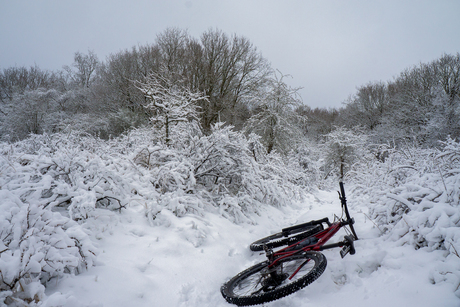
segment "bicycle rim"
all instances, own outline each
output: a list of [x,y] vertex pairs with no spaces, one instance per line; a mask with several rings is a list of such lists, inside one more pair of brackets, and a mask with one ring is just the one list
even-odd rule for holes
[[267,261],[255,265],[242,272],[223,285],[221,289],[221,293],[227,302],[242,306],[261,304],[267,302],[272,301],[291,294],[305,287],[318,278],[324,271],[326,267],[326,259],[323,254],[316,252],[308,252],[300,254],[294,255],[281,260],[277,266],[270,268]]

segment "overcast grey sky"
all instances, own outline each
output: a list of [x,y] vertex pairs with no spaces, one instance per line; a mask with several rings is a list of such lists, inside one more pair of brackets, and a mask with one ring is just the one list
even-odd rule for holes
[[138,44],[153,43],[157,35],[169,27],[187,29],[191,35],[197,38],[209,28],[216,28],[228,33],[247,37],[273,66],[283,73],[292,75],[292,79],[285,79],[292,87],[304,87],[300,92],[304,103],[312,107],[338,107],[360,86],[372,81],[388,81],[408,67],[439,58],[443,53],[454,54],[460,51],[460,0],[314,0],[138,0],[36,0],[32,1],[14,0],[0,0],[0,68],[36,65],[43,69],[57,70],[72,63],[74,52],[94,50],[102,61],[108,55]]

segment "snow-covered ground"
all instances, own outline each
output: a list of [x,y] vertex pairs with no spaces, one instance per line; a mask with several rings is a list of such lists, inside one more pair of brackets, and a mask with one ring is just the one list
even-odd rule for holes
[[[142,205],[133,203],[121,213],[98,209],[96,217],[88,220],[85,225],[97,242],[100,253],[95,266],[79,275],[65,277],[54,286],[48,285],[46,292],[49,298],[44,306],[105,306],[110,307],[125,306],[230,306],[220,295],[220,286],[230,278],[251,265],[264,260],[265,256],[249,250],[248,246],[253,241],[292,224],[325,217],[333,218],[334,214],[340,215],[340,204],[336,192],[317,191],[304,202],[297,206],[279,208],[268,206],[257,215],[252,215],[253,223],[235,224],[217,214],[206,212],[201,216],[189,214],[183,217],[176,217],[172,212],[165,209],[157,217],[158,225],[150,225]],[[377,307],[381,306],[454,307],[460,306],[460,299],[454,295],[455,285],[447,282],[435,283],[436,273],[442,265],[442,251],[429,252],[422,249],[416,250],[410,245],[399,246],[393,241],[386,240],[379,235],[379,231],[366,216],[368,206],[351,202],[350,212],[356,221],[355,227],[361,239],[355,243],[357,253],[341,259],[338,249],[324,251],[329,263],[323,275],[311,285],[292,295],[270,303],[264,306],[368,306]],[[339,233],[331,242],[342,238],[343,233]]]

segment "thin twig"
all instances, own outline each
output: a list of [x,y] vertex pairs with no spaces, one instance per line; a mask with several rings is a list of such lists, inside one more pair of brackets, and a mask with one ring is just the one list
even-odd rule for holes
[[458,257],[460,258],[460,256],[458,252],[452,243],[453,242],[449,242],[452,247],[454,250],[454,254]]
[[444,177],[440,169],[438,164],[436,164],[436,166],[441,177],[441,180],[443,184],[444,188],[445,189],[448,203],[451,204],[450,196],[447,189],[444,179]]
[[384,230],[383,232],[379,227],[368,215],[363,212],[360,212],[366,217],[374,224],[381,233],[382,234],[384,234]]

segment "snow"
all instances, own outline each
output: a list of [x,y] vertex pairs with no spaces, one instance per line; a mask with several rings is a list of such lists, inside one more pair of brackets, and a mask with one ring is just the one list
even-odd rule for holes
[[[171,224],[152,227],[145,217],[145,207],[133,204],[120,214],[99,210],[98,223],[88,221],[86,226],[99,234],[99,247],[101,252],[96,266],[79,275],[66,277],[53,287],[48,287],[47,292],[51,299],[53,293],[64,293],[83,306],[229,306],[221,296],[220,285],[242,270],[264,259],[258,252],[251,252],[248,247],[251,242],[287,225],[325,217],[333,218],[334,213],[340,214],[340,205],[336,192],[316,191],[302,205],[277,209],[272,207],[264,208],[259,216],[253,216],[257,224],[235,224],[217,214],[205,213],[203,217],[191,214],[179,218],[168,211],[163,212]],[[383,240],[377,228],[365,217],[366,206],[362,204],[351,207],[351,214],[356,220],[356,227],[360,240],[355,243],[357,253],[342,260],[337,250],[329,250],[324,252],[328,260],[328,266],[325,272],[316,282],[292,295],[274,302],[265,304],[265,306],[313,306],[317,307],[336,306],[420,306],[458,306],[460,302],[449,283],[432,283],[429,278],[435,278],[434,273],[442,263],[443,252],[430,252],[422,250],[415,250],[409,245],[397,246],[394,242]],[[343,233],[339,233],[335,238],[340,239]]]
[[[249,250],[250,243],[290,225],[342,214],[336,189],[329,191],[327,179],[319,183],[323,190],[315,190],[307,170],[301,168],[295,155],[286,160],[276,153],[271,155],[249,150],[261,145],[228,127],[216,126],[210,136],[194,136],[172,146],[155,145],[151,131],[139,129],[124,137],[105,142],[75,133],[37,136],[12,144],[0,144],[0,305],[40,307],[159,306],[229,306],[220,294],[220,285],[247,267],[264,260],[265,256]],[[356,242],[356,254],[341,259],[338,249],[323,251],[329,263],[323,275],[308,287],[288,297],[265,305],[270,306],[400,306],[460,306],[460,286],[460,224],[459,197],[460,175],[455,170],[460,168],[460,144],[450,140],[443,151],[410,149],[412,154],[391,153],[384,162],[378,162],[370,156],[352,166],[346,181],[348,201],[360,240]],[[320,160],[311,167],[318,170],[325,165]],[[341,240],[345,232],[340,232],[331,242]],[[314,161],[314,156],[307,156],[305,161]]]

